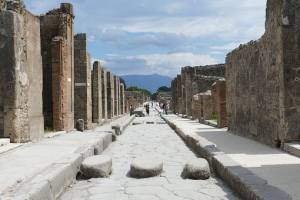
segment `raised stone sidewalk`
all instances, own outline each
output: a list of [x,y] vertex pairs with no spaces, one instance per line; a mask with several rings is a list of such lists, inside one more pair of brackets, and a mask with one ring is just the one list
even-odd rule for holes
[[242,137],[231,134],[225,129],[219,129],[209,126],[201,124],[199,122],[188,119],[184,119],[176,115],[163,115],[163,117],[169,124],[185,141],[193,149],[200,155],[208,159],[214,171],[245,199],[283,200],[290,199],[300,199],[300,158],[293,156],[282,151]]
[[100,153],[109,146],[112,141],[112,135],[113,131],[111,128],[112,123],[119,123],[124,124],[124,121],[132,121],[132,117],[127,115],[117,119],[111,123],[106,124],[93,130],[84,132],[73,132],[66,134],[61,134],[50,138],[46,138],[36,143],[25,144],[17,148],[2,154],[0,154],[0,200],[5,199],[27,199],[38,200],[55,199],[64,191],[66,187],[73,183],[79,170],[80,165],[84,159],[92,155],[96,152]]

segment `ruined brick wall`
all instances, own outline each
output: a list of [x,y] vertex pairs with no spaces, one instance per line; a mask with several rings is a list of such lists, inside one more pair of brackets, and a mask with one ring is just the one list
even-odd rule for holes
[[143,93],[139,91],[125,91],[125,97],[128,105],[128,109],[129,108],[131,104],[134,108],[139,108],[137,107],[143,106],[143,104],[147,99]]
[[[90,56],[87,51],[87,41],[86,34],[78,34],[74,36],[74,74],[75,78],[74,105],[74,118],[76,122],[79,119],[83,119],[85,123],[85,128],[90,130],[92,123],[92,112],[91,79],[91,63]],[[101,98],[101,95],[98,97]],[[99,93],[96,94],[99,95]]]
[[267,12],[266,31],[262,38],[257,41],[253,41],[245,45],[242,45],[227,56],[226,63],[227,95],[227,102],[228,122],[229,130],[234,133],[255,139],[274,146],[280,145],[280,143],[286,140],[300,138],[300,122],[299,111],[300,105],[298,100],[300,96],[299,93],[300,80],[298,71],[300,58],[298,55],[299,49],[299,27],[300,23],[299,16],[299,0],[294,1],[278,0],[268,0],[267,5]]
[[190,116],[192,116],[192,100],[194,95],[200,93],[206,92],[206,91],[211,89],[212,84],[216,81],[225,77],[225,66],[224,64],[220,64],[218,65],[199,66],[193,67],[186,67],[182,68],[181,75],[181,94],[180,94],[182,98],[180,103],[182,104],[181,113]]
[[13,4],[7,6],[8,11],[2,7],[3,10],[0,9],[0,93],[0,137],[7,137],[11,139],[11,142],[22,142],[35,141],[43,137],[44,130],[43,126],[42,103],[42,60],[40,51],[41,47],[40,41],[36,39],[40,37],[40,20],[24,9],[22,5]]
[[226,81],[224,80],[219,80],[215,82],[212,87],[212,96],[214,103],[218,126],[220,128],[226,127],[227,125],[227,120],[226,101]]
[[[51,11],[40,17],[41,23],[41,40],[43,64],[43,109],[45,120],[45,126],[48,128],[52,128],[57,131],[62,130],[68,131],[74,129],[74,50],[73,13],[73,9],[71,4],[61,4],[60,8]],[[62,75],[59,71],[53,72],[59,68],[64,70]],[[57,69],[53,69],[55,64]],[[60,41],[60,46],[57,42]],[[61,99],[62,101],[56,101]]]
[[102,89],[104,89],[102,86],[102,68],[100,64],[101,63],[97,61],[93,63],[92,80],[92,105],[93,111],[92,113],[93,123],[100,123],[103,118],[102,103]]

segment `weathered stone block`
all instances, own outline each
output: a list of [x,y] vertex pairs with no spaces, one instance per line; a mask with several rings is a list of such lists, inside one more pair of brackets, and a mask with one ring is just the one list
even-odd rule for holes
[[0,72],[0,137],[7,137],[11,139],[11,142],[25,142],[38,140],[43,137],[44,130],[43,127],[42,102],[42,73],[41,42],[35,38],[40,38],[40,20],[24,9],[24,5],[15,3],[7,6],[3,6],[0,12]]
[[96,123],[100,123],[103,118],[102,103],[103,103],[102,94],[103,94],[102,90],[105,89],[102,84],[102,67],[100,66],[100,62],[96,61],[93,65],[92,78],[92,89],[93,87],[92,94],[92,98],[93,116],[93,122]]

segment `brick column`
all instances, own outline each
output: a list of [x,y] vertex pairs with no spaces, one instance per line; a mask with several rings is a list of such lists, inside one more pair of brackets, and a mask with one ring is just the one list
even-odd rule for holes
[[119,99],[118,92],[118,78],[117,76],[113,76],[114,84],[114,98],[115,96],[114,101],[114,116],[118,116],[118,111],[119,113],[118,106],[119,108],[118,103],[118,99],[119,101],[118,97]]
[[224,80],[219,80],[213,85],[212,89],[212,93],[213,99],[215,103],[214,103],[217,116],[218,127],[221,128],[226,127],[227,125],[227,120],[226,101],[226,81]]
[[[45,119],[45,127],[58,131],[64,130],[69,131],[74,128],[74,42],[73,21],[74,17],[73,12],[73,5],[66,3],[62,3],[60,8],[52,10],[44,15],[40,16],[41,32],[41,48],[43,63],[43,111]],[[58,96],[63,95],[65,96]]]
[[91,62],[90,57],[87,51],[87,45],[86,34],[77,34],[74,38],[74,48],[75,52],[74,53],[75,61],[74,65],[75,77],[75,89],[74,93],[75,97],[74,101],[74,117],[75,121],[80,120],[78,119],[83,119],[85,123],[85,129],[90,129],[92,125],[92,110],[91,77]]
[[102,98],[102,69],[100,65],[100,62],[96,61],[93,65],[92,78],[92,96],[93,118],[93,123],[100,123],[103,118],[102,103],[103,99]]
[[107,101],[108,99],[108,95],[107,91],[108,93],[107,87],[108,89],[107,78],[107,71],[103,68],[101,68],[101,85],[102,91],[101,89],[102,95],[102,117],[105,121],[108,117],[108,105]]
[[62,131],[64,130],[69,131],[74,129],[74,118],[72,94],[73,94],[72,87],[73,89],[72,74],[73,70],[70,66],[65,55],[67,51],[68,46],[66,40],[61,37],[55,37],[52,41],[51,46],[52,52],[51,50],[52,58],[52,88],[53,122],[53,129],[56,131]]
[[120,100],[121,104],[120,102],[121,106],[121,114],[125,114],[126,112],[125,97],[125,87],[123,83],[121,83],[120,86]]
[[114,112],[115,97],[114,78],[113,74],[111,72],[107,72],[107,107],[108,119],[113,119],[115,110]]

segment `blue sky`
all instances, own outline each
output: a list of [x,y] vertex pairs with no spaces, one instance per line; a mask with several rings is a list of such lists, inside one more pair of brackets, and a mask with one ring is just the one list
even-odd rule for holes
[[35,14],[41,14],[53,8],[58,7],[60,2],[69,2],[74,5],[75,13],[75,32],[87,32],[89,43],[88,47],[93,59],[101,60],[104,66],[119,75],[136,74],[151,74],[155,73],[172,77],[179,73],[181,66],[204,65],[208,64],[223,63],[227,53],[241,44],[249,41],[258,39],[264,31],[266,0],[72,0],[68,1],[54,0],[24,0],[28,10]]

